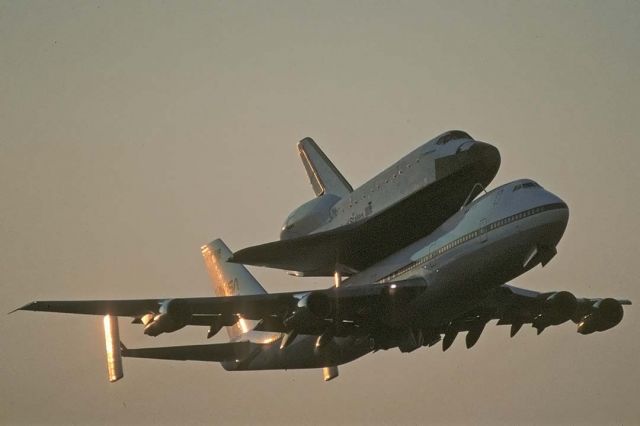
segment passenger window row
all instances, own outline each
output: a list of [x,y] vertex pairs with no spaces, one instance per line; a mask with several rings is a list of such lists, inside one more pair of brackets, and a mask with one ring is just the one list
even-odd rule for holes
[[454,248],[463,243],[475,238],[481,234],[485,233],[489,230],[493,230],[508,224],[545,211],[555,206],[542,206],[531,209],[522,212],[497,221],[492,223],[487,227],[480,228],[461,237],[433,251],[419,259],[408,264],[377,281],[380,283],[388,282],[420,266]]

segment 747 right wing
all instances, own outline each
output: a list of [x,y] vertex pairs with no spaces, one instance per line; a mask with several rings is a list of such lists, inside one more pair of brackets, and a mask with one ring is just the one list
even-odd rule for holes
[[562,324],[570,320],[577,324],[577,331],[581,334],[588,334],[609,329],[620,323],[624,315],[623,305],[631,305],[631,301],[626,299],[602,298],[577,298],[569,291],[559,291],[542,293],[505,284],[493,291],[474,309],[457,318],[440,331],[443,336],[443,350],[448,350],[459,332],[466,331],[466,346],[470,348],[475,345],[488,322],[492,320],[498,320],[497,325],[511,325],[511,338],[526,324],[530,324],[540,334],[548,327]]

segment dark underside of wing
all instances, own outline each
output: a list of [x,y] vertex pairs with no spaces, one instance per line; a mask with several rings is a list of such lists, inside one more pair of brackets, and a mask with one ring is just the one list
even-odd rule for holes
[[468,167],[439,180],[381,212],[355,223],[343,226],[337,229],[286,240],[277,241],[246,248],[235,252],[229,261],[237,263],[301,272],[308,276],[332,276],[336,269],[346,275],[365,268],[432,232],[459,209],[469,194],[469,190],[475,183],[484,181],[480,172]]
[[121,354],[125,357],[176,360],[180,360],[184,361],[189,360],[223,362],[245,358],[249,353],[253,344],[247,341],[242,342],[235,342],[215,344],[163,347],[148,348],[130,349],[122,345],[121,350]]
[[[524,324],[530,324],[539,334],[548,327],[562,324],[569,321],[579,324],[578,332],[582,334],[589,334],[594,331],[604,331],[616,325],[623,319],[623,305],[632,305],[628,299],[598,298],[577,298],[571,293],[567,291],[560,291],[541,293],[511,286],[505,284],[492,292],[474,309],[454,320],[448,327],[449,331],[466,331],[481,330],[488,321],[498,320],[497,325],[510,325],[512,338]],[[592,331],[585,329],[584,325],[590,322],[593,326]]]

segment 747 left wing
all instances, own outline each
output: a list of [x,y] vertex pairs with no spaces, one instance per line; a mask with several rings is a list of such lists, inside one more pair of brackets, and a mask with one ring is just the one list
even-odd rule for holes
[[[134,323],[142,323],[145,327],[144,331],[146,335],[156,336],[162,333],[175,331],[188,325],[210,326],[208,337],[214,335],[224,326],[231,326],[240,319],[261,320],[255,330],[264,331],[282,332],[295,327],[300,334],[315,334],[320,330],[326,329],[327,325],[337,321],[351,325],[356,325],[364,318],[379,312],[390,294],[395,298],[412,299],[426,288],[426,282],[420,278],[380,285],[333,287],[329,289],[311,291],[217,297],[159,299],[64,301],[36,301],[17,309],[22,310],[94,315],[108,315],[118,317],[132,317]],[[340,329],[347,330],[348,326]]]

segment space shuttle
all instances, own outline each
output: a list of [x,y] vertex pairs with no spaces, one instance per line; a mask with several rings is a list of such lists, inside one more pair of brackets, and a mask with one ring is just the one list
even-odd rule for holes
[[432,232],[481,192],[493,180],[500,166],[500,153],[493,145],[473,139],[467,132],[452,129],[423,144],[356,189],[355,190],[314,141],[308,137],[297,143],[299,154],[315,194],[314,198],[295,209],[286,219],[281,229],[280,240],[250,247],[235,252],[229,260],[238,263],[286,270],[297,276],[349,276],[361,271]]

